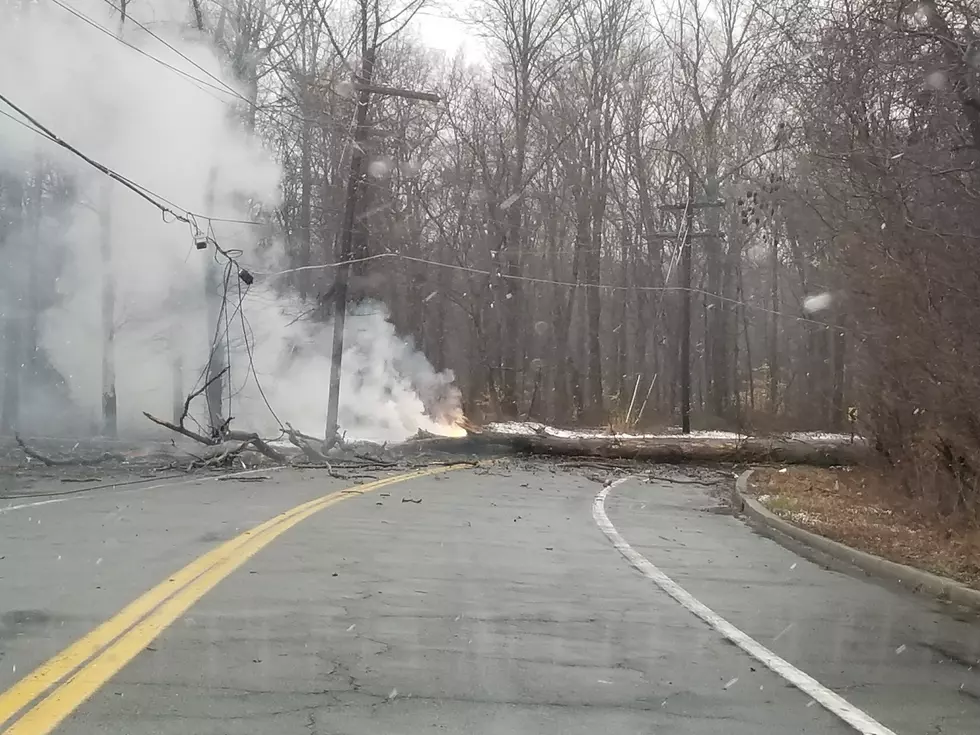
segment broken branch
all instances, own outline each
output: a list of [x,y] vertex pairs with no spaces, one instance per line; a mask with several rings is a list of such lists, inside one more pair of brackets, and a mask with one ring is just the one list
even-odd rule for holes
[[15,440],[24,452],[26,456],[39,461],[48,466],[92,466],[110,460],[122,461],[124,457],[107,452],[97,457],[83,458],[55,458],[46,456],[27,446],[19,435],[15,435]]
[[311,462],[318,463],[325,463],[329,469],[330,465],[325,456],[310,445],[309,441],[315,441],[317,440],[294,429],[288,422],[286,425],[286,434],[292,444],[300,449],[303,453]]
[[187,429],[182,426],[155,417],[147,412],[142,413],[151,421],[157,424],[198,442],[207,445],[214,445],[218,443],[216,439],[212,439]]
[[275,462],[283,464],[287,463],[287,457],[272,447],[264,440],[256,434],[238,431],[226,431],[223,436],[227,439],[250,442],[255,448],[259,452]]
[[203,386],[189,394],[186,398],[184,403],[182,412],[179,421],[179,425],[183,428],[183,423],[189,412],[190,405],[194,398],[198,397],[207,390],[209,386],[222,377],[228,370],[228,365],[221,370],[206,381]]

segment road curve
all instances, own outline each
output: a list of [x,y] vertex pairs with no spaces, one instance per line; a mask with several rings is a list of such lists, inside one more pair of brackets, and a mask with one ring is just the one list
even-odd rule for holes
[[[132,648],[133,659],[77,707],[62,696],[66,716],[58,733],[319,733],[326,735],[453,732],[498,733],[854,733],[975,733],[980,712],[980,626],[941,607],[805,561],[723,512],[718,498],[727,488],[689,483],[692,477],[634,478],[612,487],[544,464],[512,463],[413,478],[326,505],[219,574],[191,607]],[[296,506],[344,489],[344,483],[310,472],[282,471],[256,483],[212,482],[131,493],[97,493],[71,501],[0,514],[0,690],[9,690],[26,674],[188,563],[249,529]],[[666,591],[635,558],[645,561],[702,607],[866,717],[849,721],[749,653]],[[598,493],[605,519],[636,556],[631,562],[616,548],[594,514]],[[30,706],[6,724],[14,732]],[[74,679],[98,676],[88,665]]]

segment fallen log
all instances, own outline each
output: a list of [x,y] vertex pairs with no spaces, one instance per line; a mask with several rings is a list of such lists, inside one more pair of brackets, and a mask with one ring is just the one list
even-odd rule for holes
[[124,461],[126,458],[121,455],[105,452],[99,456],[91,457],[81,457],[71,456],[63,458],[56,458],[45,455],[31,448],[24,442],[20,436],[15,434],[15,440],[27,457],[37,460],[48,466],[92,466],[100,464],[107,461]]
[[647,438],[595,437],[563,437],[544,433],[528,434],[484,433],[457,438],[431,437],[411,440],[387,447],[390,452],[405,455],[415,453],[441,453],[478,455],[508,453],[515,454],[630,460],[663,463],[713,462],[806,464],[824,466],[855,464],[868,455],[866,446],[860,443],[810,442],[791,441],[769,438],[745,437],[737,440],[715,439],[702,439],[684,436]]

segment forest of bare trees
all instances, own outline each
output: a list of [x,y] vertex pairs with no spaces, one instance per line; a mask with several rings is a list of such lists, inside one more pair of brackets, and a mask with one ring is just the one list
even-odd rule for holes
[[[814,38],[791,37],[814,21],[814,13],[738,2],[652,6],[627,0],[522,2],[497,0],[471,4],[465,16],[469,30],[487,43],[486,63],[445,58],[402,36],[388,36],[373,54],[375,81],[404,88],[438,90],[444,101],[436,106],[377,95],[370,100],[366,176],[361,184],[354,249],[357,258],[395,252],[399,257],[355,268],[360,294],[385,299],[404,333],[413,335],[435,365],[452,367],[473,417],[529,417],[557,423],[624,421],[631,401],[641,424],[674,422],[679,408],[682,303],[692,300],[692,395],[696,426],[843,427],[849,341],[834,293],[828,308],[809,314],[805,300],[832,287],[825,233],[812,227],[806,202],[793,190],[802,138],[791,78]],[[302,28],[268,84],[295,106],[255,123],[279,146],[286,173],[286,200],[278,215],[297,266],[333,260],[344,206],[352,107],[347,90],[351,59],[358,57],[356,8],[337,8],[337,23]],[[332,272],[302,271],[294,287],[321,301],[331,292]],[[682,246],[690,221],[693,271],[689,292],[680,285]]]
[[[296,268],[337,262],[351,171],[355,174],[350,298],[383,301],[399,333],[411,337],[437,369],[452,369],[471,420],[526,418],[562,425],[665,426],[680,422],[686,302],[690,305],[690,397],[694,427],[754,430],[848,430],[848,408],[857,407],[858,428],[903,478],[910,492],[930,492],[947,511],[980,511],[980,376],[980,345],[970,325],[980,317],[977,203],[980,198],[980,6],[972,0],[926,1],[852,0],[474,0],[452,10],[484,51],[475,59],[432,51],[414,24],[417,14],[451,12],[421,0],[189,0],[185,32],[210,38],[245,94],[228,100],[229,112],[264,141],[282,167],[281,202],[274,210],[255,208]],[[0,235],[46,215],[51,228],[75,196],[71,180],[43,162],[0,178]],[[51,369],[36,344],[37,318],[57,291],[29,286],[45,269],[23,267],[30,276],[7,279],[17,304],[30,299],[26,327],[5,332],[6,381],[22,362],[35,377]],[[333,312],[336,269],[311,267],[278,282],[308,302],[307,320],[328,320]],[[438,104],[391,94],[362,94],[357,82],[439,94]],[[28,247],[23,263],[45,255]],[[2,414],[10,429],[7,389]]]

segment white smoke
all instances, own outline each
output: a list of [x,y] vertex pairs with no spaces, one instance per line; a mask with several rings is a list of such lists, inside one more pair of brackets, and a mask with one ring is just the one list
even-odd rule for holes
[[[232,110],[238,99],[213,78],[237,89],[206,41],[187,29],[188,4],[155,0],[130,5],[128,13],[179,50],[178,54],[130,22],[119,31],[119,15],[105,0],[57,0],[110,32],[102,33],[51,0],[14,5],[0,0],[0,92],[77,148],[179,208],[229,219],[253,219],[256,207],[274,208],[279,198],[279,167],[257,139],[247,134]],[[181,392],[199,387],[214,325],[207,325],[203,273],[215,249],[196,250],[193,227],[163,217],[158,209],[61,148],[0,115],[0,175],[27,180],[42,161],[55,169],[70,186],[63,222],[21,223],[1,249],[8,284],[25,280],[24,252],[36,247],[45,272],[57,275],[57,300],[40,315],[40,345],[69,386],[72,410],[48,407],[44,423],[54,429],[79,431],[96,424],[101,411],[101,213],[110,202],[112,271],[116,284],[116,380],[120,432],[145,432],[150,425],[142,411],[170,419],[174,398],[174,358],[182,360]],[[264,228],[216,221],[213,233],[223,248],[241,250],[240,263],[259,272],[250,290],[231,273],[229,306],[233,426],[272,434],[279,429],[278,418],[312,434],[323,434],[329,378],[330,325],[294,320],[307,306],[285,296],[260,274],[281,266],[280,251]],[[451,373],[439,373],[387,322],[383,307],[373,303],[349,316],[339,424],[351,436],[379,440],[398,440],[422,428],[438,430],[425,408],[453,416],[460,408]],[[25,296],[4,302],[5,317],[21,315]],[[112,37],[118,31],[125,42],[146,52],[144,56]],[[37,416],[40,407],[27,405],[20,413]],[[248,291],[238,312],[239,287]],[[0,101],[0,111],[19,116]]]

